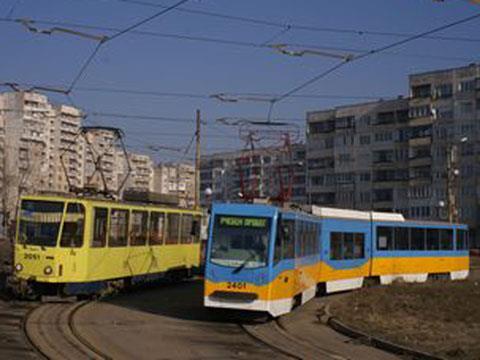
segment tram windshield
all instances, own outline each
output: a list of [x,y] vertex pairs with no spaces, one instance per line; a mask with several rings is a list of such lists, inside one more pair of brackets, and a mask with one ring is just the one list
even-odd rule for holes
[[268,257],[268,246],[270,231],[270,221],[268,218],[252,217],[245,217],[225,215],[216,215],[212,236],[212,244],[211,248],[210,261],[219,265],[235,267],[239,270],[243,268],[254,268],[266,266]]
[[65,202],[28,200],[22,200],[19,218],[19,232],[17,240],[20,244],[41,246],[50,247],[55,247],[57,242],[58,235]]

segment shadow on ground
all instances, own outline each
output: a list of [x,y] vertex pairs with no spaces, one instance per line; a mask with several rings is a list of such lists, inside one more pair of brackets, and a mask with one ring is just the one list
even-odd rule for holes
[[268,317],[262,313],[223,309],[206,308],[203,304],[203,280],[192,280],[179,283],[171,284],[161,284],[153,285],[145,289],[138,289],[132,292],[121,294],[108,299],[103,299],[102,302],[126,308],[164,316],[168,317],[193,321],[224,322],[232,322],[253,323],[266,321]]

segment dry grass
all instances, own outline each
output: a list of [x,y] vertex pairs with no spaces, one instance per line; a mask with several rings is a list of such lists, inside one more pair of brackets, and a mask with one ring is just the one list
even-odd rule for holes
[[346,324],[370,334],[404,345],[451,359],[480,359],[480,281],[468,281],[454,282],[442,281],[424,284],[396,284],[389,286],[366,289],[351,293],[346,297],[333,303],[331,308],[333,314]]

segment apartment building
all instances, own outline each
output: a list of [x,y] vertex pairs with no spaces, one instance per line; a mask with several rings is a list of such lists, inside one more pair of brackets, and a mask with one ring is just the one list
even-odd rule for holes
[[85,143],[85,149],[84,154],[85,162],[83,175],[84,177],[84,186],[90,188],[105,191],[110,191],[117,192],[119,185],[119,177],[118,172],[123,172],[123,160],[119,158],[119,153],[116,144],[117,137],[115,132],[111,130],[99,128],[90,130],[84,135]]
[[154,187],[154,172],[153,163],[150,157],[147,155],[132,153],[128,153],[131,170],[130,174],[125,185],[125,189],[133,189],[141,191],[153,191]]
[[339,107],[335,109],[307,113],[307,170],[308,176],[307,189],[309,203],[348,208],[387,210],[395,209],[405,211],[403,184],[407,181],[408,141],[406,133],[408,132],[408,99],[399,98],[395,100],[372,102]]
[[418,156],[409,163],[412,179],[409,185],[412,213],[428,217],[445,219],[447,215],[445,204],[447,196],[447,157],[453,149],[457,150],[455,165],[458,169],[458,177],[455,189],[460,221],[466,222],[472,227],[476,227],[480,214],[478,210],[480,196],[480,166],[478,161],[480,154],[480,142],[478,121],[480,117],[480,64],[473,64],[464,67],[414,74],[409,77],[410,87],[410,117],[409,126],[416,135],[409,140],[409,151]]
[[[201,204],[206,204],[211,201],[241,201],[243,196],[254,193],[259,198],[277,197],[282,186],[285,189],[292,184],[292,194],[291,201],[302,204],[306,202],[305,182],[306,178],[305,149],[305,144],[293,144],[290,153],[282,147],[274,147],[258,149],[252,151],[246,150],[218,153],[202,156],[201,160],[200,175]],[[205,195],[207,190],[212,195]]]
[[180,206],[185,207],[193,207],[195,198],[195,170],[193,164],[183,163],[161,163],[154,167],[154,192],[162,194],[174,195],[178,196]]
[[52,190],[68,192],[71,187],[80,188],[84,187],[84,166],[85,146],[84,139],[78,135],[82,124],[82,114],[80,110],[70,106],[62,105],[54,106],[55,116],[50,119],[49,160],[49,165],[51,177],[47,188]]
[[[79,136],[83,117],[80,110],[70,106],[52,104],[45,95],[32,92],[9,92],[0,94],[0,188],[1,200],[0,209],[3,219],[0,224],[14,217],[19,195],[36,193],[46,191],[67,193],[73,188],[91,187],[103,190],[101,175],[95,164],[101,154],[99,163],[109,190],[117,190],[119,183],[120,173],[125,174],[124,164],[118,155],[118,149],[115,143],[116,137],[112,131],[101,129],[87,132],[86,137]],[[147,155],[129,154],[132,172],[127,185],[131,188],[142,190],[153,190],[153,163]]]
[[307,197],[309,202],[321,205],[400,212],[411,218],[447,220],[447,157],[453,148],[458,149],[454,165],[459,168],[453,191],[457,194],[460,221],[468,223],[474,230],[477,226],[480,189],[478,181],[480,170],[477,159],[479,149],[478,120],[480,113],[480,65],[473,64],[465,67],[414,74],[409,77],[410,95],[408,99],[401,98],[339,107],[307,113]]

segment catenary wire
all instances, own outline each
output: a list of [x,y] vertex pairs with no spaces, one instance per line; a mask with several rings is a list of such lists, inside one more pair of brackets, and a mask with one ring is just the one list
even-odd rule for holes
[[[175,39],[187,41],[193,41],[210,43],[234,46],[242,47],[261,48],[267,48],[272,51],[272,46],[261,43],[228,39],[215,38],[171,33],[165,33],[146,31],[139,31],[133,30],[129,33],[137,35],[158,37]],[[38,20],[36,19],[30,22],[46,25],[69,27],[86,29],[111,32],[122,31],[118,28],[74,23],[57,21]],[[397,57],[418,58],[425,58],[437,60],[460,61],[474,61],[472,58],[414,53],[406,53],[384,52],[385,55]],[[369,49],[352,48],[333,46],[321,46],[313,44],[293,43],[282,44],[286,46],[313,49],[338,51],[358,53],[360,54],[369,51]],[[17,22],[21,19],[14,19],[0,18],[0,22]]]
[[173,10],[177,7],[185,3],[190,0],[180,0],[180,1],[132,25],[124,29],[123,29],[108,37],[105,37],[100,40],[94,50],[87,59],[82,66],[79,71],[74,78],[68,89],[68,92],[71,92],[74,88],[76,84],[85,72],[102,46],[107,43],[112,41],[145,24]]
[[[314,83],[339,69],[345,65],[385,51],[402,45],[421,38],[468,22],[476,19],[480,17],[480,13],[455,21],[415,35],[413,35],[408,38],[394,42],[390,44],[377,48],[363,54],[357,56],[352,59],[338,63],[321,73],[299,85],[284,93],[284,94],[277,98],[272,99],[272,103],[275,104],[283,100],[297,92]],[[271,114],[271,107],[269,111]]]
[[[284,28],[288,25],[291,29],[318,32],[322,32],[346,34],[365,36],[364,35],[409,38],[414,34],[408,33],[385,31],[374,31],[362,29],[353,29],[326,27],[319,27],[308,25],[292,23],[288,23],[288,24],[276,21],[227,14],[202,10],[191,9],[183,7],[180,7],[174,10],[181,12],[200,15],[253,24],[280,28]],[[454,36],[435,36],[431,35],[424,38],[428,39],[450,41],[480,42],[480,39]],[[114,1],[152,7],[166,8],[167,5],[139,0],[114,0]]]
[[[212,98],[211,94],[207,94],[180,92],[170,92],[143,90],[124,88],[115,88],[88,86],[87,87],[77,86],[75,89],[76,92],[93,92],[119,94],[146,96],[148,96],[182,98],[189,98],[211,100]],[[351,95],[329,94],[294,94],[292,98],[319,99],[344,99],[373,100],[394,98],[396,96],[364,95]],[[227,92],[225,95],[237,97],[263,97],[270,98],[279,96],[282,94],[255,92]],[[55,86],[43,84],[36,84],[28,82],[14,83],[17,85],[27,87],[30,89],[44,89],[42,88],[53,89],[60,88],[60,86]],[[13,82],[0,82],[0,86],[10,87]]]

